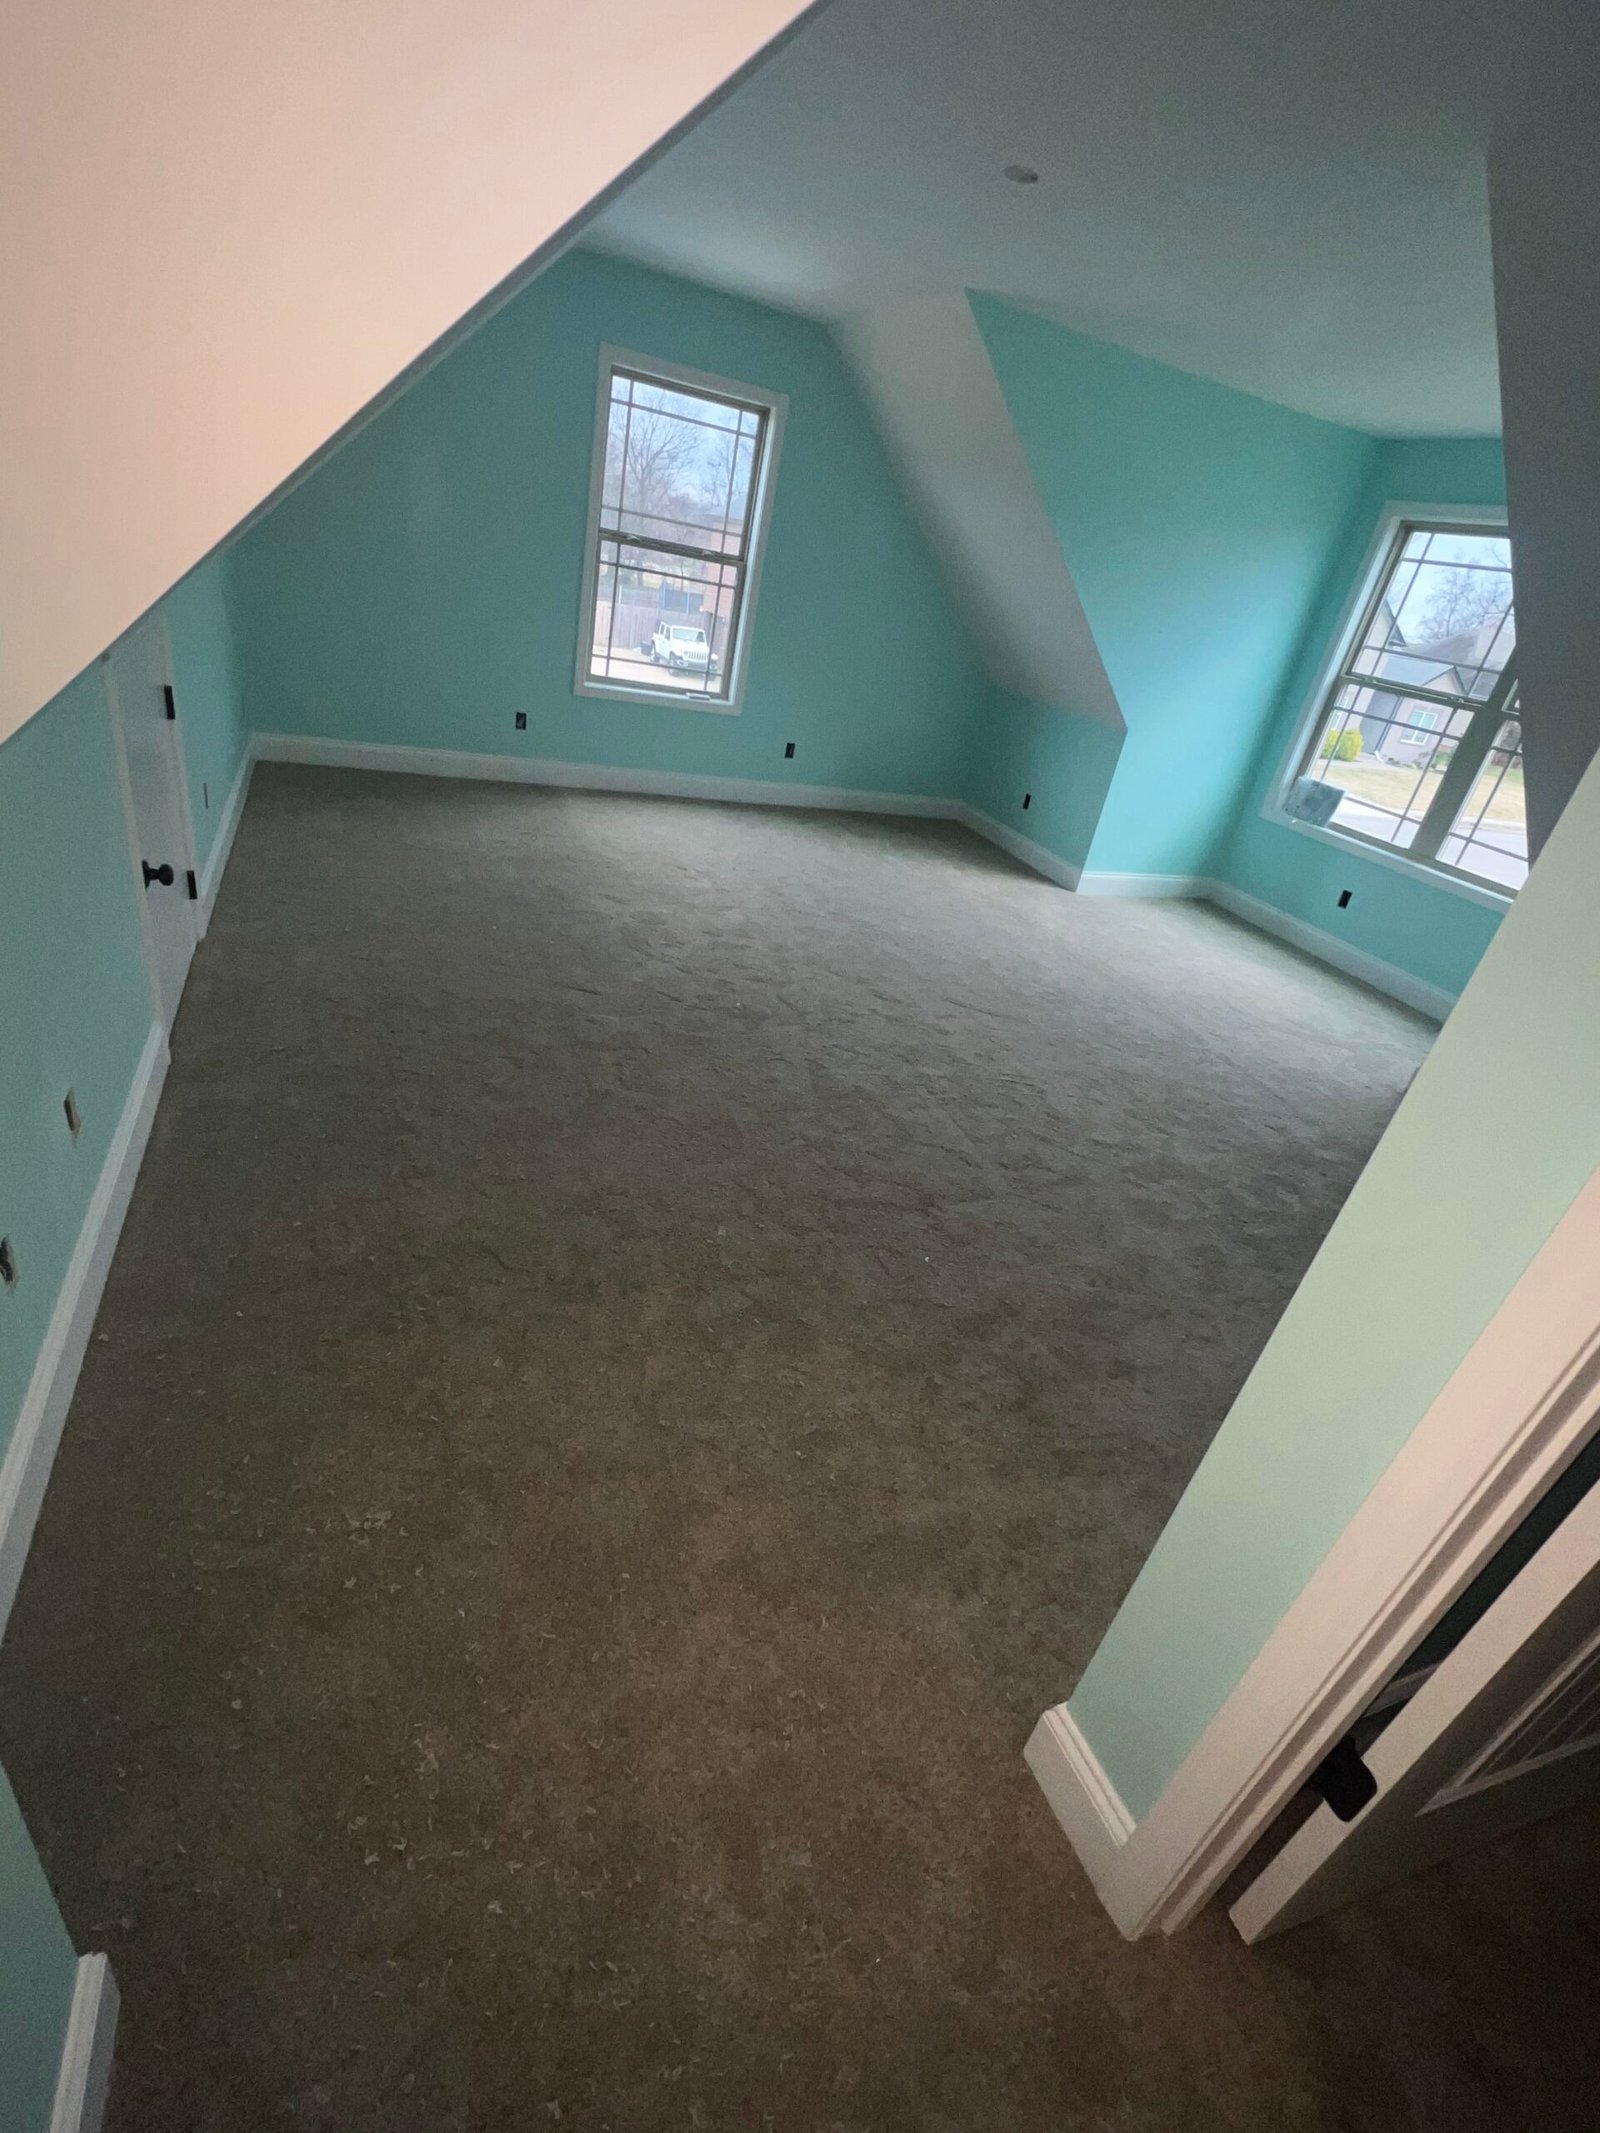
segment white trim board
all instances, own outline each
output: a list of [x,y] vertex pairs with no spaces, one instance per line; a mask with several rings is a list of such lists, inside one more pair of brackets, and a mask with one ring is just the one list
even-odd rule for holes
[[1208,879],[1199,891],[1203,898],[1243,922],[1284,941],[1336,969],[1401,1002],[1434,1021],[1442,1024],[1456,1002],[1453,994],[1234,887],[1231,883]]
[[1081,890],[1082,878],[1078,867],[963,801],[952,804],[952,817],[1044,878],[1067,890]]
[[550,759],[263,733],[254,736],[250,753],[255,760],[593,791],[957,821],[1057,886],[1082,895],[1205,901],[1442,1023],[1454,1003],[1454,996],[1220,881],[1201,875],[1082,871],[1048,849],[964,801],[919,795],[619,767]]
[[1115,1883],[1120,1856],[1136,1828],[1135,1820],[1064,1703],[1041,1714],[1023,1754],[1057,1819],[1098,1891]]
[[1204,877],[1188,874],[1161,874],[1090,870],[1083,873],[1078,886],[1080,894],[1098,897],[1117,897],[1154,900],[1167,899],[1204,900],[1211,885]]
[[1473,1345],[1148,1812],[1117,1846],[1105,1838],[1104,1774],[1063,1706],[1048,1714],[1056,1740],[1073,1737],[1083,1752],[1054,1756],[1046,1793],[1113,1920],[1128,1938],[1186,1925],[1248,1854],[1324,1754],[1365,1710],[1600,1426],[1600,1310],[1592,1275],[1600,1254],[1600,1173],[1596,1171]]
[[199,877],[199,927],[202,939],[208,928],[223,875],[230,856],[244,808],[255,757],[253,745],[247,744],[238,771],[220,812],[209,855]]
[[94,1320],[161,1093],[169,1058],[164,1030],[156,1024],[150,1030],[90,1202],[0,1469],[0,1635],[9,1615]]
[[1180,898],[1207,902],[1247,924],[1278,939],[1442,1024],[1456,1002],[1453,994],[1215,877],[1192,875],[1166,875],[1086,871],[1078,882],[1077,892],[1084,895],[1147,898]]
[[959,816],[958,803],[937,797],[698,774],[643,770],[569,761],[384,744],[331,741],[296,735],[262,733],[255,736],[254,751],[257,760],[493,782],[503,782],[577,790],[954,820]]
[[99,2133],[109,2092],[120,1997],[107,1957],[99,1953],[82,1956],[77,1966],[73,1996],[48,2133]]

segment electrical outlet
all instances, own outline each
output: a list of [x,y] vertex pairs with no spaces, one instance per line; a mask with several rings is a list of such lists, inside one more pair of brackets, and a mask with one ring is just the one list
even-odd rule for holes
[[63,1108],[67,1124],[72,1137],[76,1139],[81,1129],[81,1115],[74,1091],[69,1089],[64,1097]]
[[1348,888],[1341,891],[1338,900],[1338,907],[1343,910],[1350,905],[1353,892]]
[[18,1267],[14,1249],[9,1238],[0,1238],[0,1282],[8,1289],[16,1287],[18,1279]]
[[794,758],[796,751],[796,743],[792,740],[786,743],[784,752],[786,760]]
[[1022,805],[1024,811],[1030,810],[1031,804],[1031,792],[1024,794]]
[[515,714],[515,726],[517,730],[527,730],[527,715],[525,711],[520,711]]

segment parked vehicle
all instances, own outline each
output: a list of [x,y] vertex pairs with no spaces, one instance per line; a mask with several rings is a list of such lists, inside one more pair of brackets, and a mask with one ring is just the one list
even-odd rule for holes
[[699,625],[663,622],[656,625],[650,645],[650,656],[653,662],[680,671],[711,674],[715,668],[705,630]]

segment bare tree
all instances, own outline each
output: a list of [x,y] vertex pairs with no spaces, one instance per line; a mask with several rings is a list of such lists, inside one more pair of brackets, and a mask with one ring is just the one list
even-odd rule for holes
[[1458,565],[1436,575],[1419,618],[1418,642],[1438,643],[1461,636],[1485,624],[1498,621],[1510,604],[1510,579],[1493,572]]
[[644,520],[639,530],[660,536],[667,534],[666,523],[683,517],[685,480],[696,455],[695,432],[664,413],[635,405],[631,411],[613,410],[612,435],[625,439],[619,495],[609,500],[622,505],[630,519]]

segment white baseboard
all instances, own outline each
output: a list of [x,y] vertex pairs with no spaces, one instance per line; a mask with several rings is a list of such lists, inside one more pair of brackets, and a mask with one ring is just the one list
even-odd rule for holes
[[1204,900],[1441,1022],[1454,1002],[1450,994],[1222,882],[1200,875],[1083,870],[963,801],[928,796],[626,768],[549,759],[261,733],[251,742],[253,759],[288,763],[805,809],[836,810],[959,821],[1050,882],[1087,896]]
[[546,759],[383,744],[332,741],[295,735],[263,733],[254,736],[254,753],[259,760],[572,789],[808,809],[846,811],[947,820],[958,817],[958,804],[942,798],[859,789],[629,768]]
[[1041,845],[964,802],[952,803],[953,817],[980,836],[991,842],[1043,877],[1070,891],[1080,887],[1079,869]]
[[1231,883],[1208,879],[1203,885],[1202,895],[1217,907],[1412,1008],[1435,1022],[1443,1023],[1456,1001],[1452,994],[1234,887]]
[[1205,896],[1208,886],[1203,877],[1184,874],[1161,874],[1090,870],[1084,872],[1078,884],[1078,893],[1091,896],[1148,899],[1198,899]]
[[105,1954],[91,1954],[80,1957],[48,2133],[99,2133],[109,2091],[120,1999],[113,1973]]
[[1422,979],[1219,879],[1196,875],[1164,875],[1085,870],[1075,885],[1080,895],[1204,901],[1410,1007],[1441,1024],[1454,1005],[1454,995]]
[[208,928],[223,874],[227,865],[242,814],[255,757],[253,748],[248,745],[220,815],[210,853],[202,869],[199,882],[198,929],[202,938]]
[[8,1618],[116,1244],[148,1138],[169,1061],[165,1035],[159,1026],[151,1027],[110,1146],[90,1200],[0,1471],[0,1634]]
[[1066,1703],[1044,1711],[1024,1750],[1025,1758],[1103,1903],[1120,1925],[1117,1910],[1119,1872],[1125,1848],[1136,1827],[1134,1819],[1073,1718]]

